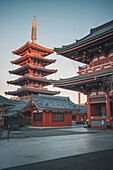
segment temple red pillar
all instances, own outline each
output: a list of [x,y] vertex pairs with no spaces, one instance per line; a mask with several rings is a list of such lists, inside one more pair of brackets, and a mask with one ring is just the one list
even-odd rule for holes
[[46,121],[45,123],[46,119],[45,115],[46,117],[45,112],[43,112],[43,116],[42,119],[43,123],[43,127],[47,126],[46,125]]
[[87,112],[88,124],[88,128],[92,127],[91,126],[91,109],[90,98],[90,94],[88,92],[87,99]]
[[31,125],[33,125],[33,109],[31,112]]
[[106,96],[106,109],[107,123],[107,128],[110,129],[111,129],[111,123],[110,119],[111,115],[110,106],[109,93],[107,93]]

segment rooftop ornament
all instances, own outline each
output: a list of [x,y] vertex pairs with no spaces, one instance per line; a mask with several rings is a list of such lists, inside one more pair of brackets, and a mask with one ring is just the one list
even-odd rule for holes
[[36,38],[36,24],[35,17],[34,15],[34,20],[32,22],[32,33],[31,40],[32,38],[32,43],[37,43],[35,42]]

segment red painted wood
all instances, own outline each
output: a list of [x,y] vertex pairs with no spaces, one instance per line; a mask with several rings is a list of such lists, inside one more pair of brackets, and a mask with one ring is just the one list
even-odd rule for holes
[[106,111],[107,121],[107,125],[110,126],[111,126],[110,115],[111,113],[110,108],[110,104],[109,93],[107,93],[106,96]]
[[88,102],[87,107],[87,111],[88,123],[89,127],[91,124],[91,107],[89,94],[88,93],[87,100],[87,104]]
[[91,126],[92,129],[107,129],[107,127],[105,126]]

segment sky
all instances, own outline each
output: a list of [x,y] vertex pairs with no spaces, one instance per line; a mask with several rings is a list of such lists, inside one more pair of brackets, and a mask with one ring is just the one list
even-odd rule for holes
[[[113,19],[113,0],[94,0],[96,1],[88,0],[28,0],[0,0],[0,45],[1,49],[0,56],[0,94],[9,98],[13,96],[7,96],[3,93],[6,91],[11,91],[15,90],[20,86],[7,85],[7,80],[13,80],[18,78],[18,76],[10,75],[8,71],[11,70],[16,69],[18,66],[13,65],[9,62],[19,57],[12,54],[12,51],[17,49],[24,45],[27,41],[31,41],[31,32],[33,16],[36,15],[37,31],[37,42],[38,44],[48,48],[60,47],[63,45],[67,45],[71,43],[75,42],[76,39],[80,39],[88,34],[89,34],[91,28],[93,28],[105,23]],[[79,62],[73,61],[62,56],[58,55],[55,53],[48,56],[47,58],[57,59],[56,64],[52,64],[46,67],[48,68],[55,69],[59,70],[54,74],[47,77],[55,80],[61,78],[67,78],[72,77],[77,75],[78,66],[82,66],[83,64]],[[78,97],[77,92],[62,89],[50,86],[48,89],[61,91],[60,96],[65,96],[69,97],[73,102],[78,103]],[[81,103],[86,102],[86,97],[81,93]]]

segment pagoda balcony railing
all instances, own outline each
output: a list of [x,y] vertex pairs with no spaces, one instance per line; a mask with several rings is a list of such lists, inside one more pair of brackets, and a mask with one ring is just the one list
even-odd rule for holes
[[47,88],[39,87],[32,86],[28,86],[24,85],[26,86],[22,86],[22,88],[18,88],[17,91],[18,91],[24,88],[33,88],[39,90],[37,89],[43,90],[47,90]]
[[28,76],[32,76],[36,78],[40,78],[46,80],[46,77],[42,77],[44,76],[37,73],[28,74],[30,73],[26,74],[25,75],[25,76],[30,75]]
[[42,64],[36,63],[33,62],[32,64],[33,66],[37,66],[40,67],[45,68]]

